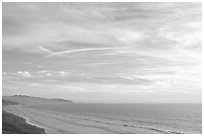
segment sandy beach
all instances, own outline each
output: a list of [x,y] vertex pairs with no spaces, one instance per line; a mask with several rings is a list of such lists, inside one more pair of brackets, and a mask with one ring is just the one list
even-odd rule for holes
[[[105,121],[98,118],[95,118],[85,117],[65,113],[67,114],[52,111],[52,112],[33,109],[28,106],[22,105],[12,105],[4,108],[4,111],[5,110],[14,114],[22,117],[26,119],[27,123],[32,124],[34,125],[45,129],[46,133],[51,134],[70,134],[74,133],[83,134],[91,134],[89,133],[98,134],[106,134],[121,133],[119,134],[126,133],[136,133],[134,132],[141,133],[148,133],[148,130],[136,128],[138,129],[136,131],[135,128],[120,125],[116,125],[109,123],[107,123],[111,121],[105,120]],[[149,133],[154,133],[151,131],[149,131]]]
[[[44,129],[46,134],[169,134],[196,133],[200,133],[199,116],[199,110],[198,113],[198,118],[194,119],[195,123],[195,127],[192,127],[192,123],[188,123],[188,116],[184,118],[184,114],[175,113],[175,111],[170,109],[170,110],[158,116],[157,112],[152,109],[147,105],[118,105],[82,104],[75,103],[62,100],[50,99],[36,97],[22,96],[9,96],[7,97],[3,97],[3,99],[13,102],[18,103],[17,105],[8,105],[3,107],[3,110],[13,114],[24,118],[27,123]],[[180,105],[181,111],[188,110],[188,106],[194,107],[199,105]],[[159,107],[163,110],[167,110],[168,105],[164,106],[160,105],[151,105],[151,106]],[[164,114],[169,115],[169,111],[176,114],[170,118],[166,118]],[[179,105],[169,105],[169,108],[173,107],[174,110],[177,106],[179,109]],[[155,117],[151,121],[150,115]],[[104,108],[109,111],[106,114]],[[179,120],[174,117],[180,117],[180,120]],[[144,106],[148,107],[144,109]],[[125,116],[121,115],[125,113]],[[169,125],[171,122],[173,125]],[[133,118],[130,116],[134,115]],[[180,127],[182,123],[182,127]],[[191,114],[194,115],[194,113]]]
[[[121,125],[116,125],[109,120],[105,120],[101,118],[99,118],[88,116],[84,116],[73,114],[60,112],[51,110],[47,110],[35,108],[32,108],[33,106],[38,105],[45,105],[49,106],[55,104],[70,104],[72,103],[67,103],[63,101],[58,101],[50,99],[39,98],[35,97],[17,96],[13,96],[9,97],[4,97],[4,99],[14,102],[20,103],[17,105],[9,105],[4,107],[3,110],[7,111],[23,118],[26,119],[27,123],[37,126],[41,128],[44,128],[46,133],[51,134],[71,134],[75,133],[80,134],[106,134],[121,133],[119,134],[126,133],[124,134],[131,133],[136,133],[134,132],[141,133],[148,133],[148,130],[137,128],[137,131],[133,130],[133,128],[125,125],[119,123],[121,122],[116,123]],[[149,131],[149,133],[154,133],[150,131]]]

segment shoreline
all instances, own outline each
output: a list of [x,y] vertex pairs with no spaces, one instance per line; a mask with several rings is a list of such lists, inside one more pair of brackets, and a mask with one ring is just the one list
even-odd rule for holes
[[[110,134],[114,132],[112,132],[104,129],[99,127],[99,128],[91,126],[85,126],[86,122],[84,122],[81,124],[76,123],[74,117],[73,119],[72,117],[73,121],[69,122],[69,119],[61,115],[59,115],[55,113],[51,113],[39,111],[35,109],[28,108],[23,105],[14,105],[6,107],[9,112],[16,115],[24,118],[29,124],[33,124],[36,126],[44,128],[46,134],[88,134],[92,133],[97,134],[101,133]],[[52,126],[52,124],[57,124],[59,125]],[[20,111],[21,111],[21,113],[17,113]]]
[[24,116],[20,116],[25,119],[27,123],[38,127],[39,128],[43,128],[46,134],[60,134],[56,132],[59,132],[51,128],[46,127],[45,125],[40,125],[42,124],[35,122],[37,121],[33,121],[30,117]]
[[24,115],[20,115],[7,109],[6,111],[5,108],[1,111],[4,111],[8,113],[12,114],[18,117],[23,118],[26,122],[28,124],[32,126],[34,126],[41,129],[44,129],[46,135],[47,134],[55,132],[54,133],[56,134],[57,132],[54,130],[51,129],[53,128],[49,128],[44,125],[41,124],[36,122],[37,121],[33,121],[30,117]]
[[16,115],[15,113],[10,113],[13,114],[26,120],[26,123],[33,126],[37,126],[36,127],[44,129],[45,133],[46,135],[47,133],[45,127],[39,124],[35,123],[33,123],[33,122],[29,117],[25,116]]
[[16,115],[15,113],[8,111],[9,110],[2,109],[2,134],[46,134],[45,129],[41,127],[38,126],[38,125],[28,122],[26,118],[23,116]]
[[[124,124],[121,122],[113,122],[110,120],[106,120],[98,118],[92,117],[83,116],[70,114],[66,114],[54,111],[44,111],[36,109],[29,108],[24,106],[25,105],[18,105],[14,106],[10,106],[6,108],[10,108],[13,111],[15,111],[15,115],[19,115],[24,118],[25,118],[28,123],[45,129],[46,134],[76,134],[74,133],[81,134],[91,134],[89,133],[99,134],[145,134],[143,133],[150,134],[167,134],[171,132],[160,130],[161,129],[151,128],[145,127],[132,125]],[[19,109],[22,112],[23,111],[24,113],[17,113]]]
[[[28,104],[23,103],[19,104],[7,105],[3,107],[4,110],[19,117],[24,119],[27,124],[38,127],[43,129],[46,134],[183,134],[189,131],[182,131],[178,129],[174,129],[174,127],[169,127],[158,125],[145,124],[141,124],[137,122],[125,121],[117,118],[113,118],[105,116],[100,116],[92,114],[81,114],[81,112],[72,112],[75,110],[70,109],[69,111],[65,109],[65,111],[54,108],[55,109],[45,107],[54,106],[53,103],[39,105],[38,103],[31,103],[26,103]],[[192,130],[189,134],[193,133],[196,134],[201,132],[193,131]],[[76,105],[70,105],[73,107]]]

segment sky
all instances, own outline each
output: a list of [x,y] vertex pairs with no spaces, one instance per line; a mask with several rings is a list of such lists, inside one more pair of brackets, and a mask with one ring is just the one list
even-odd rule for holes
[[4,3],[2,11],[2,85],[3,95],[9,95],[22,94],[41,97],[70,99],[76,102],[99,103],[202,103],[201,67],[202,45],[202,24],[202,3],[144,3],[140,2],[130,3],[10,3]]

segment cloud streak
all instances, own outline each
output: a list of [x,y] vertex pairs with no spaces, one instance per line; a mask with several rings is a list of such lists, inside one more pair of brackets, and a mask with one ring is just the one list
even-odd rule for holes
[[120,49],[121,51],[121,48],[85,48],[73,50],[69,50],[57,52],[53,52],[48,50],[44,48],[43,49],[48,51],[51,53],[48,55],[44,57],[46,57],[59,56],[69,54],[80,53],[92,51],[104,51],[109,50],[107,51],[111,50],[115,50]]

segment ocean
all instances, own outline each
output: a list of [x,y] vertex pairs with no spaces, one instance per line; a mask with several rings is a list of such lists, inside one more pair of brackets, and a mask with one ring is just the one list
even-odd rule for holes
[[42,105],[38,105],[28,106],[31,108],[38,109],[51,112],[57,112],[63,114],[68,114],[77,115],[72,117],[77,117],[86,120],[93,120],[102,124],[114,125],[124,127],[133,128],[131,131],[133,134],[138,132],[134,132],[134,128],[140,128],[148,131],[154,133],[171,133],[178,134],[182,133],[189,134],[198,134],[202,133],[202,104],[82,104],[76,103],[74,104],[64,104]]

